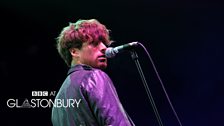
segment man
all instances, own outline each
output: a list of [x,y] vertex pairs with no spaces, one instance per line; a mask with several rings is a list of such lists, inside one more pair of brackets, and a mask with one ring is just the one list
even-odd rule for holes
[[[62,99],[66,102],[64,107],[60,107],[54,106],[52,110],[52,122],[54,126],[130,126],[134,125],[134,124],[129,117],[123,108],[119,100],[117,93],[113,84],[108,75],[101,70],[107,68],[107,59],[104,54],[107,47],[106,46],[111,44],[109,36],[109,32],[106,27],[95,19],[89,20],[79,20],[75,23],[70,23],[70,25],[64,28],[59,36],[57,40],[57,48],[60,55],[66,63],[70,68],[67,77],[61,87],[55,99]],[[77,102],[77,106],[68,106],[68,100],[65,99],[70,99],[79,101],[80,103]]]

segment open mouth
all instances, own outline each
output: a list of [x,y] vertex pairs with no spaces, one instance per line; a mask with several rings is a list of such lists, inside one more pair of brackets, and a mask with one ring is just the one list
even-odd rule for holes
[[98,60],[101,62],[105,62],[107,59],[105,55],[102,55],[98,57]]

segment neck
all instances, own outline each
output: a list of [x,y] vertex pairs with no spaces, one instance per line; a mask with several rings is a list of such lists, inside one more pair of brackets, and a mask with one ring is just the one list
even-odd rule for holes
[[79,64],[83,64],[79,61],[72,60],[71,65],[72,66],[78,65]]

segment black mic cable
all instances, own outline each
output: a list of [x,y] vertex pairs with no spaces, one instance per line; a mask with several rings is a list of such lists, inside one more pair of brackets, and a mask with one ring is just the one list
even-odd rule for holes
[[143,73],[140,66],[138,59],[137,53],[134,50],[133,52],[134,47],[138,46],[139,45],[143,48],[151,62],[154,70],[159,81],[167,99],[170,106],[180,126],[182,126],[182,124],[177,114],[177,113],[174,108],[167,92],[164,85],[162,80],[157,70],[152,58],[147,50],[144,46],[144,45],[138,42],[132,42],[127,44],[126,44],[112,48],[112,47],[107,48],[105,52],[105,54],[107,58],[111,58],[115,56],[119,53],[123,51],[131,51],[132,49],[132,59],[134,59],[136,63],[137,67],[143,82],[145,88],[149,99],[151,103],[156,116],[158,121],[160,125],[161,126],[163,126],[160,116],[157,109],[154,101],[148,86]]
[[145,49],[144,45],[138,42],[139,45],[143,48],[147,55],[150,60],[150,61],[152,64],[153,68],[160,83],[167,99],[170,106],[178,122],[180,126],[182,126],[182,124],[177,114],[177,113],[174,108],[167,92],[164,85],[162,80],[157,70],[153,60],[146,48]]

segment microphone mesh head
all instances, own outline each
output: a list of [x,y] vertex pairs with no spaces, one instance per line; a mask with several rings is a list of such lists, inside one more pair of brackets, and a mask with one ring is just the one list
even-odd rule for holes
[[105,52],[105,56],[108,58],[113,58],[116,54],[113,49],[114,48],[110,47],[108,48],[107,48]]

